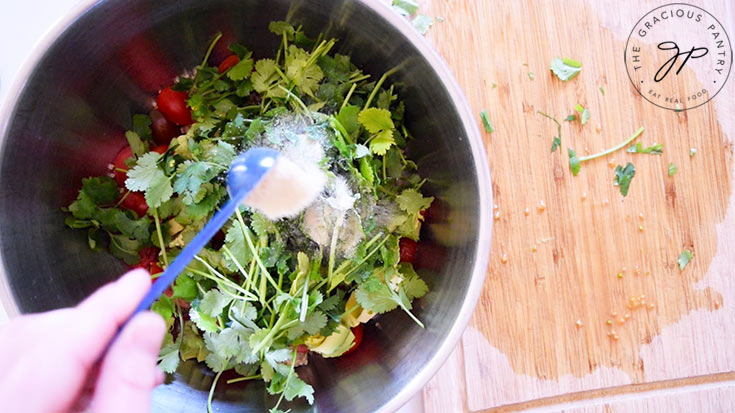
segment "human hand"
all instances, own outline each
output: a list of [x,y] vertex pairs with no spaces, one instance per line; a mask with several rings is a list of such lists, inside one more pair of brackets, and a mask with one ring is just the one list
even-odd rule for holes
[[90,406],[92,412],[146,412],[150,410],[152,389],[163,381],[165,375],[155,366],[166,327],[162,317],[150,312],[142,313],[133,318],[110,348],[101,363],[96,363],[120,327],[131,314],[150,286],[150,275],[144,270],[133,270],[114,282],[106,285],[75,307],[37,314],[25,315],[14,319],[0,329],[0,367],[3,373],[0,377],[0,405],[3,411],[42,413],[75,411],[86,406],[88,400],[83,400],[85,384],[92,387]]

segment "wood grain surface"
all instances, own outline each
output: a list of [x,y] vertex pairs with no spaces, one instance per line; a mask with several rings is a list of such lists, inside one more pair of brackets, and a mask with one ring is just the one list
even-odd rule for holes
[[[486,108],[496,132],[484,134],[497,206],[490,263],[481,301],[458,349],[424,392],[425,409],[430,412],[536,409],[575,411],[732,411],[735,394],[735,324],[735,177],[733,154],[735,135],[735,80],[730,79],[718,96],[700,108],[679,112],[662,109],[641,98],[626,74],[623,52],[629,32],[644,14],[668,1],[548,1],[424,0],[420,12],[445,18],[426,35],[453,70],[476,113]],[[642,127],[646,129],[639,139],[643,144],[664,143],[663,155],[630,154],[623,151],[584,164],[576,178],[568,170],[567,148],[584,155],[612,147]],[[562,121],[578,103],[591,111],[589,123],[562,122],[562,151],[548,151],[557,125],[536,113],[541,110]],[[735,1],[689,1],[716,16],[731,36],[735,34]],[[571,57],[584,63],[580,76],[563,83],[548,71],[553,57]],[[626,198],[613,186],[614,166],[634,162],[637,172]],[[681,272],[676,259],[684,247],[695,252],[695,259]],[[701,88],[699,73],[682,74],[686,88]],[[679,166],[675,176],[667,174],[670,162]]]

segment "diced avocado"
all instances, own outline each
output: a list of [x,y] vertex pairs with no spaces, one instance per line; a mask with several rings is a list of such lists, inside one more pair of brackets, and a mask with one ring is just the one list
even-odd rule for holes
[[350,328],[341,323],[333,334],[325,338],[321,336],[315,336],[309,337],[306,341],[306,345],[313,351],[319,353],[325,358],[338,357],[348,350],[353,345],[355,337]]

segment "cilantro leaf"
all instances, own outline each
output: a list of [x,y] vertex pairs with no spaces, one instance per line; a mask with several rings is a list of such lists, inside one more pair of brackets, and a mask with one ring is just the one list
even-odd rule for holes
[[395,142],[393,135],[393,129],[395,126],[391,118],[391,114],[388,110],[377,108],[369,108],[361,110],[358,117],[358,122],[364,126],[366,130],[374,135],[369,141],[370,148],[373,153],[380,155],[384,155],[387,151]]
[[172,317],[174,310],[174,306],[173,301],[170,297],[162,296],[151,306],[151,311],[159,314],[166,320]]
[[215,372],[219,372],[232,367],[232,359],[241,352],[241,344],[238,332],[232,328],[226,328],[219,332],[206,332],[203,336],[206,347],[211,353],[204,359],[207,366]]
[[553,121],[557,126],[557,136],[555,136],[552,142],[551,152],[553,152],[558,148],[560,147],[561,143],[561,132],[562,126],[560,122],[555,118],[543,112],[539,111],[537,111],[537,113]]
[[314,92],[317,88],[319,82],[325,77],[320,67],[316,64],[314,59],[311,59],[311,54],[299,48],[294,45],[290,45],[286,54],[285,65],[285,73],[287,78],[293,82],[293,84],[299,88],[301,92],[309,96],[314,97]]
[[565,59],[558,58],[554,58],[551,62],[550,67],[551,71],[562,81],[567,81],[573,78],[578,75],[581,70],[581,63],[578,62],[571,59],[563,58]]
[[206,159],[212,162],[228,168],[236,156],[237,154],[234,146],[228,143],[223,141],[219,141],[207,154]]
[[181,298],[187,301],[193,301],[197,296],[198,290],[197,292],[196,282],[190,277],[184,274],[178,276],[172,288],[173,296],[177,298]]
[[199,329],[205,332],[216,332],[220,329],[215,318],[209,315],[200,312],[196,305],[192,305],[189,311],[189,317],[195,324]]
[[287,336],[289,340],[294,340],[305,333],[311,335],[319,333],[321,329],[325,327],[327,323],[327,318],[324,312],[320,311],[314,311],[306,316],[305,321],[296,325],[297,326],[292,327],[287,330]]
[[414,0],[392,0],[392,7],[399,9],[404,12],[407,16],[415,14],[418,10],[418,3]]
[[371,133],[378,133],[385,130],[391,130],[395,127],[388,110],[376,108],[368,108],[361,111],[358,116],[358,121]]
[[615,174],[614,185],[619,186],[620,191],[623,196],[627,196],[630,184],[632,180],[635,175],[635,168],[632,163],[628,162],[624,168],[618,164],[615,169]]
[[577,104],[575,108],[580,114],[580,121],[582,125],[586,124],[590,117],[590,113],[588,109],[583,107],[582,106],[581,104]]
[[433,197],[425,197],[415,189],[410,188],[403,191],[397,196],[396,200],[400,208],[410,214],[415,214],[426,209],[430,206],[434,199]]
[[293,39],[293,35],[297,32],[296,31],[292,24],[285,21],[271,21],[268,26],[269,31],[279,36],[285,35],[290,36],[289,40]]
[[304,397],[310,405],[314,403],[314,397],[313,395],[314,391],[313,387],[302,380],[294,373],[286,380],[286,385],[283,391],[284,396],[286,400],[291,401],[297,397]]
[[392,130],[383,130],[373,137],[369,144],[370,150],[374,153],[378,155],[384,155],[387,151],[395,142]]
[[250,225],[255,233],[260,237],[266,236],[271,233],[275,233],[277,230],[275,224],[262,214],[258,213],[253,213],[251,219]]
[[634,145],[629,146],[626,151],[629,153],[653,154],[658,155],[663,154],[663,144],[655,144],[649,147],[643,148],[641,143],[638,142]]
[[216,289],[212,289],[205,293],[199,304],[199,310],[200,314],[205,314],[215,318],[220,316],[225,307],[232,301],[232,298],[224,295],[223,293]]
[[138,157],[142,156],[143,154],[147,152],[147,146],[141,139],[137,132],[130,131],[126,131],[125,135],[129,145],[130,145],[132,152]]
[[678,169],[678,167],[672,162],[670,162],[668,168],[668,176],[673,176],[677,173]]
[[180,359],[179,354],[179,343],[173,341],[173,337],[170,333],[166,333],[157,361],[159,368],[166,373],[174,373],[178,367]]
[[434,24],[434,20],[432,17],[421,14],[417,14],[412,20],[411,23],[414,27],[420,34],[425,35],[428,31],[430,27]]
[[242,81],[250,76],[253,68],[253,59],[248,58],[246,59],[242,59],[234,66],[227,71],[227,77],[236,82]]
[[143,139],[148,140],[152,138],[152,132],[151,127],[152,121],[149,115],[141,114],[134,114],[132,120],[133,118],[133,127],[132,131],[137,134]]
[[183,197],[182,201],[186,204],[197,203],[196,196],[201,193],[203,184],[209,182],[224,169],[209,162],[203,162],[185,161],[178,166],[177,173],[173,187],[174,191]]
[[579,172],[581,168],[581,162],[579,158],[577,157],[575,151],[569,147],[568,151],[569,161],[569,167],[575,177]]
[[279,81],[281,80],[279,75],[276,70],[277,65],[275,61],[271,59],[261,59],[255,63],[255,71],[251,76],[252,83],[253,87],[257,92],[262,94],[267,97],[284,97],[285,95],[283,91],[278,86]]
[[571,122],[576,120],[576,116],[575,114],[571,114],[564,118],[564,121]]
[[400,263],[399,270],[404,277],[401,287],[405,292],[409,300],[423,297],[428,291],[428,287],[424,281],[417,274],[410,263]]
[[554,137],[552,141],[552,144],[550,152],[554,152],[557,148],[559,148],[561,144],[561,140],[557,137]]
[[694,256],[693,252],[690,251],[686,249],[684,249],[680,254],[677,261],[680,271],[683,271],[689,263],[693,258]]
[[[242,227],[239,221],[235,220],[227,231],[225,239],[225,244],[236,260],[242,265],[251,261],[253,257],[250,249],[246,244]],[[232,271],[237,271],[238,267],[229,255],[230,254],[225,254],[225,266]],[[251,230],[249,228],[245,227],[246,232]]]
[[378,280],[377,282],[360,284],[355,293],[355,297],[360,306],[372,312],[380,314],[393,310],[398,306],[398,302],[389,287],[384,283]]
[[140,157],[135,167],[128,171],[125,184],[128,189],[132,191],[147,191],[151,184],[154,178],[163,173],[158,166],[158,162],[161,158],[161,155],[155,152],[148,152]]
[[487,111],[483,109],[480,113],[480,115],[484,128],[487,133],[491,133],[495,131],[489,120]]
[[101,205],[113,203],[119,195],[119,193],[116,182],[110,177],[102,176],[104,177],[96,177],[84,178],[82,181],[82,190],[94,204]]
[[150,187],[146,190],[145,195],[146,202],[150,207],[155,208],[159,207],[164,202],[168,201],[173,194],[173,191],[170,179],[161,172],[154,176],[150,183]]
[[345,128],[346,132],[350,135],[356,131],[359,127],[358,119],[358,115],[360,111],[359,107],[352,105],[348,104],[341,108],[340,112],[336,117],[337,121]]

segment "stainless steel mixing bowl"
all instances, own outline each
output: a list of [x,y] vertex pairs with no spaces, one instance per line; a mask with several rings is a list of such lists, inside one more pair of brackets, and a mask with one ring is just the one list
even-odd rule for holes
[[[301,373],[316,387],[315,411],[348,412],[393,411],[402,405],[432,377],[457,343],[477,301],[484,280],[491,233],[491,191],[488,167],[476,121],[449,70],[424,39],[406,22],[378,0],[112,0],[86,1],[48,33],[24,68],[0,115],[0,295],[10,315],[47,310],[74,304],[125,269],[113,256],[88,250],[85,233],[65,228],[60,208],[74,198],[82,177],[105,173],[107,164],[125,143],[121,132],[130,127],[132,114],[148,111],[157,87],[173,75],[198,64],[209,40],[218,30],[252,48],[256,57],[272,56],[278,40],[266,29],[270,20],[287,20],[304,25],[308,34],[322,32],[339,39],[337,51],[353,55],[354,62],[376,77],[398,64],[401,69],[390,78],[407,104],[407,122],[417,139],[409,149],[429,182],[425,188],[442,202],[442,213],[427,226],[422,247],[425,265],[419,270],[431,286],[431,292],[418,303],[417,314],[427,326],[422,330],[399,310],[386,315],[366,329],[366,340],[357,353],[347,359],[326,360],[314,357]],[[206,391],[212,375],[198,365],[185,364],[173,380],[155,390],[154,412],[205,411]],[[214,407],[221,412],[261,411],[272,403],[259,383],[242,386],[218,386]],[[309,406],[296,403],[295,410],[308,410]]]

